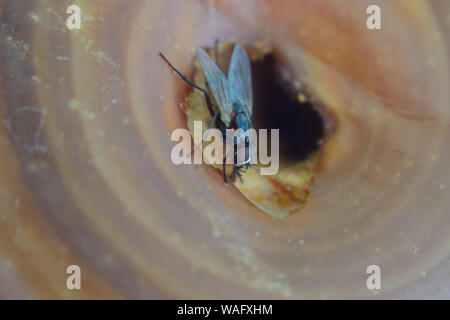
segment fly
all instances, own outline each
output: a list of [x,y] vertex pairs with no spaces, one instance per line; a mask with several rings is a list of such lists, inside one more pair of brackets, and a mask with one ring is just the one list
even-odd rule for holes
[[[249,137],[244,133],[249,129],[253,127],[251,119],[253,106],[253,95],[250,62],[249,56],[243,46],[238,43],[234,46],[227,78],[223,73],[218,66],[206,52],[200,48],[197,49],[197,57],[208,85],[216,103],[216,108],[213,108],[210,97],[207,91],[194,83],[177,70],[162,53],[159,53],[172,70],[176,72],[183,80],[204,94],[208,110],[212,116],[212,120],[208,128],[209,130],[214,124],[222,131],[224,139],[226,137],[225,130],[230,129],[236,130],[242,128],[243,136],[234,136],[234,146],[238,147],[244,145],[246,157],[245,163],[233,163],[233,170],[230,177],[234,183],[238,175],[242,182],[242,173],[245,173],[244,169],[250,168],[251,156],[249,150]],[[224,183],[227,184],[226,167],[226,160],[229,155],[225,155],[222,166],[223,171]],[[217,42],[216,44],[216,60],[217,58]],[[232,155],[237,156],[237,151]]]

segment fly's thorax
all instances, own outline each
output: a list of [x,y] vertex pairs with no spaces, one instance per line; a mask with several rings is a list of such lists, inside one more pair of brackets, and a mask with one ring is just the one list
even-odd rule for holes
[[246,131],[252,127],[251,121],[243,105],[239,103],[234,103],[233,106],[233,114],[232,125],[237,129],[242,129]]

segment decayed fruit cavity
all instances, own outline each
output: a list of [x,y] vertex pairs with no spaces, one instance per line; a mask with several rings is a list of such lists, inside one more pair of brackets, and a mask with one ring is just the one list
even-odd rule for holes
[[[323,108],[319,108],[305,86],[298,80],[293,83],[284,79],[273,53],[273,49],[266,42],[257,42],[252,45],[245,45],[252,62],[252,69],[254,104],[253,122],[255,129],[280,129],[280,165],[278,173],[274,175],[260,175],[260,164],[252,165],[243,176],[242,181],[236,180],[235,185],[250,202],[263,211],[275,217],[285,217],[303,207],[309,199],[309,187],[314,181],[313,175],[324,139],[329,133],[326,129],[330,126],[325,126]],[[203,94],[197,90],[192,90],[189,95],[187,105],[185,109],[189,131],[193,134],[194,121],[203,121],[203,128],[205,132],[211,120]],[[220,68],[226,72],[231,53],[234,46],[233,42],[220,43],[218,48]],[[197,61],[195,60],[193,78],[195,83],[207,89],[205,78]],[[227,165],[227,173],[231,173],[232,165]],[[210,49],[209,54],[214,57],[214,50]],[[220,170],[222,165],[213,165]]]

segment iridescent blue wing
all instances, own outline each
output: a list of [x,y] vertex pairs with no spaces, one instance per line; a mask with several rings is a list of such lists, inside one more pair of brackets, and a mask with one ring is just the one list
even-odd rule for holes
[[238,42],[234,48],[230,64],[228,76],[228,83],[230,87],[230,96],[233,101],[240,101],[244,106],[247,112],[249,117],[252,115],[253,102],[252,81],[251,73],[250,60],[248,55],[245,49]]
[[223,73],[220,69],[211,58],[203,49],[199,48],[197,51],[197,57],[209,86],[212,93],[218,105],[218,107],[221,113],[221,117],[224,123],[229,126],[231,118],[232,108],[232,100],[230,96],[229,84],[227,79]]

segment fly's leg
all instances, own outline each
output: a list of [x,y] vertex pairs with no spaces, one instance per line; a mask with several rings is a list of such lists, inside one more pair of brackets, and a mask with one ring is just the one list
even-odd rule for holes
[[[164,55],[160,52],[159,54],[169,66],[172,70],[176,72],[181,78],[183,80],[195,88],[199,90],[204,94],[207,106],[210,113],[212,117],[212,120],[208,128],[208,130],[212,128],[213,125],[216,121],[217,117],[220,113],[219,111],[215,111],[212,107],[211,100],[209,94],[202,88],[198,86],[186,77],[173,66]],[[203,137],[201,142],[199,146],[196,146],[192,152],[191,151],[191,155],[202,145],[204,140],[207,136]]]
[[217,116],[221,113],[218,111],[217,110],[214,114],[214,115],[211,122],[208,127],[205,133],[205,135],[202,139],[201,143],[195,147],[193,151],[189,154],[191,155],[195,153],[202,145],[204,141],[207,137],[208,133],[208,130],[212,128],[213,124],[216,122]]
[[235,166],[234,167],[232,173],[230,178],[231,178],[234,183],[236,180],[236,176],[238,176],[242,184],[243,181],[241,173],[241,168],[239,168]]
[[[224,184],[227,185],[226,172],[226,162],[227,158],[231,155],[233,155],[235,154],[231,152],[234,150],[230,150],[224,157],[223,160],[223,168],[222,166],[224,179]],[[224,134],[224,140],[225,144],[226,138],[225,139],[226,134]],[[232,175],[233,175],[235,168],[234,166]],[[234,182],[234,180],[232,177],[232,181]]]
[[242,184],[243,182],[242,176],[239,170],[237,173],[237,175],[238,175],[241,182]]
[[202,88],[197,85],[186,77],[173,66],[164,55],[160,52],[159,54],[163,59],[169,66],[170,68],[180,76],[180,78],[204,94],[208,109],[212,117],[216,114],[212,106],[211,100],[209,94]]
[[236,180],[236,171],[235,167],[234,167],[230,177],[233,182],[233,184]]
[[224,180],[224,184],[227,185],[229,184],[227,184],[226,171],[226,161],[227,155],[225,155],[225,157],[223,159],[223,163],[222,167]]

